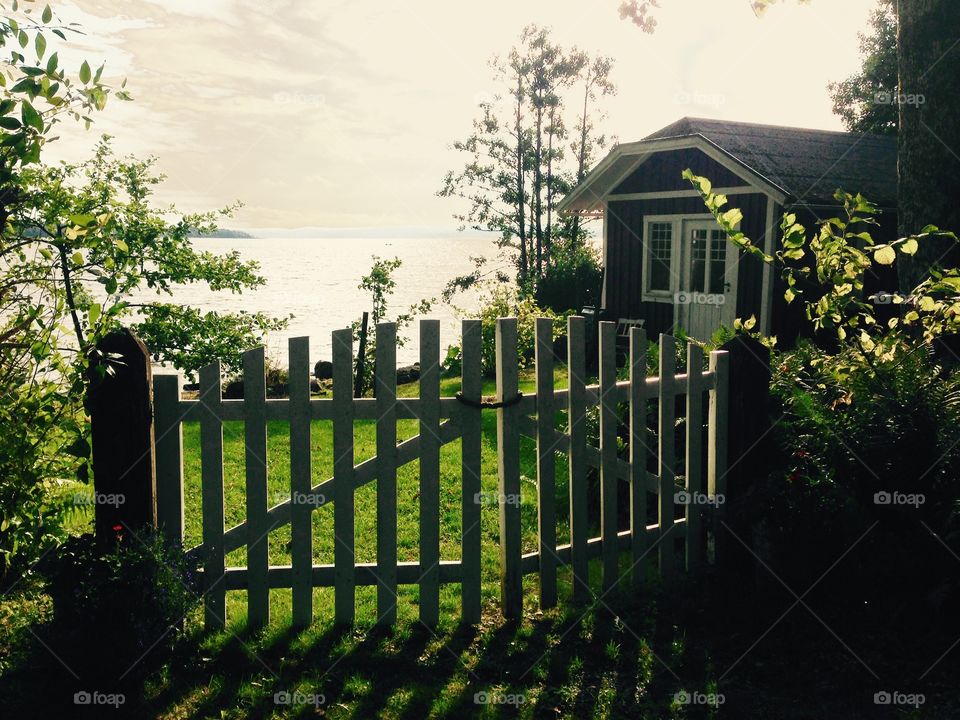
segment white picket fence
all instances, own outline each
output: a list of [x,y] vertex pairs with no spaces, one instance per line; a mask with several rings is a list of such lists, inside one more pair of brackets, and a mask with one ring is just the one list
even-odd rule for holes
[[[686,568],[694,571],[706,561],[708,525],[722,515],[726,463],[727,353],[712,351],[706,373],[701,349],[692,343],[687,350],[688,373],[676,374],[674,337],[661,335],[659,377],[646,377],[647,338],[642,328],[630,330],[629,380],[616,380],[616,323],[599,325],[599,384],[587,385],[583,317],[568,318],[567,389],[554,389],[553,320],[539,319],[536,324],[536,393],[518,393],[517,320],[499,319],[496,328],[496,401],[482,402],[481,329],[477,319],[462,323],[462,390],[458,397],[440,397],[439,322],[420,321],[420,397],[396,397],[396,327],[388,322],[376,327],[376,398],[352,398],[353,338],[350,329],[333,332],[333,397],[311,398],[308,338],[289,340],[288,399],[266,399],[263,348],[244,354],[243,400],[222,400],[220,364],[215,363],[201,370],[198,400],[183,400],[177,375],[154,376],[158,519],[167,536],[182,543],[184,526],[182,423],[199,420],[201,440],[202,544],[188,551],[202,562],[206,627],[224,628],[226,590],[246,590],[249,626],[260,627],[269,622],[271,588],[291,588],[294,626],[303,628],[313,620],[313,587],[334,587],[334,620],[346,624],[354,622],[356,586],[377,586],[377,621],[395,623],[398,585],[419,585],[419,619],[430,627],[438,622],[441,584],[460,584],[463,622],[479,623],[481,608],[481,419],[484,405],[497,407],[501,599],[505,617],[521,615],[524,575],[538,574],[541,607],[556,605],[558,568],[570,566],[575,600],[589,599],[588,561],[600,558],[603,591],[622,583],[642,584],[654,549],[661,575],[668,578],[676,569],[676,542],[684,539]],[[440,447],[459,438],[461,442],[461,559],[440,558]],[[224,529],[223,421],[244,421],[246,484],[246,521]],[[397,562],[397,467],[415,461],[419,462],[419,561]],[[538,550],[522,555],[520,495],[520,434],[533,438],[537,445]],[[268,508],[267,420],[286,420],[290,427],[290,497]],[[355,561],[354,492],[376,479],[376,563]],[[313,564],[312,497],[333,498],[335,546],[333,564]],[[314,419],[333,421],[333,476],[315,485],[311,481],[311,424]],[[570,542],[557,544],[556,453],[568,454]],[[376,456],[355,465],[353,423],[357,420],[376,420]],[[686,431],[683,485],[676,484],[675,398],[686,395]],[[291,525],[290,565],[269,565],[267,538],[271,530]],[[588,537],[588,470],[599,468],[601,509],[600,536]],[[618,405],[624,403],[629,413],[629,458],[618,457]],[[629,484],[629,528],[620,531],[617,522],[617,487],[622,480]],[[585,415],[599,405],[599,448],[588,444]],[[649,401],[658,402],[658,441],[650,448],[646,420]],[[419,435],[397,444],[398,419],[419,420]],[[703,394],[709,394],[706,468],[702,458]],[[246,546],[246,567],[226,567],[226,554]],[[648,492],[658,497],[658,523],[646,525]],[[677,519],[674,499],[680,491],[693,498]],[[566,433],[555,430],[555,414],[566,410]],[[648,452],[657,458],[658,473],[647,472]]]

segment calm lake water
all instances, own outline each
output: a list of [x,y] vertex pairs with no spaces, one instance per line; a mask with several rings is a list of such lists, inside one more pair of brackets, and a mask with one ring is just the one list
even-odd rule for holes
[[[198,307],[205,311],[261,311],[278,316],[294,315],[287,329],[268,338],[266,352],[285,366],[287,358],[287,338],[309,335],[311,346],[311,364],[321,359],[330,359],[331,331],[348,326],[370,308],[370,296],[357,287],[362,276],[369,272],[374,254],[384,258],[400,257],[403,264],[394,274],[397,285],[389,305],[388,316],[392,318],[423,298],[438,297],[448,280],[472,270],[471,256],[495,257],[497,250],[493,242],[483,238],[411,238],[389,239],[375,238],[319,239],[283,238],[232,239],[207,238],[195,240],[199,249],[220,253],[237,249],[243,258],[258,261],[267,283],[263,288],[238,295],[211,292],[196,286],[177,287],[173,300],[179,303]],[[454,308],[439,301],[427,317],[441,320],[441,349],[459,341],[459,319]],[[408,330],[409,342],[398,350],[398,363],[416,362],[419,350],[416,327]],[[459,295],[453,302],[458,307],[470,311],[476,309],[477,299],[473,293]]]

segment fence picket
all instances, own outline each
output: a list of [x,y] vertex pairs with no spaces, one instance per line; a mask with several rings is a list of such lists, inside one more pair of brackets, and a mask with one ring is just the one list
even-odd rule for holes
[[556,512],[555,505],[556,492],[555,455],[557,444],[554,426],[555,414],[554,381],[553,320],[548,318],[537,318],[535,329],[535,347],[537,414],[537,450],[539,562],[540,582],[540,606],[544,609],[554,607],[557,601]]
[[333,398],[334,509],[335,619],[336,624],[352,624],[355,614],[355,571],[354,470],[354,441],[352,384],[353,338],[351,329],[343,329],[332,332]]
[[615,396],[616,376],[616,323],[604,321],[599,324],[599,402],[601,471],[600,475],[601,489],[600,495],[602,551],[602,586],[605,591],[611,589],[618,581],[617,498],[618,483],[617,470],[617,405]]
[[645,331],[641,328],[633,327],[630,334],[630,515],[631,541],[631,578],[635,587],[642,585],[646,578],[647,529],[647,450],[648,436],[646,420],[647,416],[646,362],[647,356],[647,340]]
[[420,620],[429,627],[435,626],[439,619],[439,455],[440,447],[439,424],[440,412],[439,391],[439,331],[440,325],[438,320],[423,320],[420,324],[420,414],[419,433],[421,438],[420,459],[420,553],[421,573],[419,606]]
[[[498,465],[501,596],[505,618],[519,618],[522,612],[521,533],[520,520],[519,418],[519,406],[515,403],[507,407],[500,407],[497,411]],[[502,318],[497,320],[496,331],[496,361],[497,399],[500,403],[514,401],[518,394],[517,318]]]
[[221,379],[220,362],[216,361],[200,370],[199,400],[204,410],[200,422],[201,443],[202,525],[203,547],[204,625],[207,630],[219,630],[225,627],[225,563],[224,540],[223,442],[221,412]]
[[709,395],[708,476],[708,495],[716,500],[717,504],[713,513],[714,562],[722,556],[726,533],[720,530],[727,510],[725,508],[728,436],[728,411],[729,353],[725,351],[711,351],[709,358],[709,369],[714,375],[714,385]]
[[[481,608],[481,550],[480,517],[482,418],[481,408],[461,405],[461,464],[463,488],[461,553],[462,575],[461,585],[462,595],[462,618],[465,623],[476,624],[480,622]],[[477,320],[463,320],[462,325],[462,396],[465,400],[480,403],[482,390],[481,363],[481,323]]]
[[687,379],[685,487],[688,499],[685,511],[686,525],[685,546],[687,571],[697,570],[702,565],[705,546],[704,541],[702,520],[705,507],[702,503],[704,491],[702,480],[702,446],[701,442],[703,406],[702,385],[703,352],[700,346],[690,341],[687,348]]
[[388,625],[395,623],[397,615],[397,454],[396,447],[397,435],[396,412],[396,326],[392,323],[379,323],[376,327],[376,355],[374,388],[376,394],[378,420],[376,426],[377,470],[377,567],[379,578],[377,590],[377,605],[378,623]]
[[575,601],[585,601],[589,596],[589,583],[587,545],[588,538],[585,403],[585,322],[582,316],[570,316],[568,320],[568,432],[570,440],[569,459],[569,483],[571,554],[571,565],[573,577],[573,596]]
[[313,562],[312,539],[312,511],[320,502],[319,498],[315,499],[312,494],[311,457],[311,428],[309,338],[299,337],[289,339],[289,371],[288,375],[290,410],[291,547],[292,565],[292,619],[294,628],[304,628],[310,624],[313,612],[312,566]]
[[252,629],[263,628],[269,621],[269,589],[267,577],[269,527],[267,517],[267,459],[265,362],[264,349],[260,347],[243,353],[243,379],[245,414],[244,428],[245,440],[246,512],[248,528],[247,560],[248,574],[248,626]]
[[675,337],[661,333],[659,347],[659,375],[661,379],[659,391],[658,453],[659,475],[659,561],[661,577],[666,578],[672,575],[675,565],[675,546],[672,531],[674,526],[675,460],[675,398],[674,383],[664,381],[676,375]]
[[158,525],[166,538],[172,543],[182,546],[184,533],[183,460],[182,422],[179,409],[181,391],[179,375],[154,375],[155,433]]

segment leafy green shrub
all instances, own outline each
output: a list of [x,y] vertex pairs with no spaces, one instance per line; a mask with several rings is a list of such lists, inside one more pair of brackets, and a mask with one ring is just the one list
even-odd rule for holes
[[[532,297],[519,295],[514,289],[502,286],[495,286],[482,300],[478,313],[481,324],[482,343],[481,348],[481,361],[483,373],[488,376],[494,375],[496,368],[496,323],[498,318],[517,317],[518,359],[521,368],[530,367],[533,363],[535,352],[535,322],[537,318],[554,318],[553,337],[554,341],[565,333],[564,321],[569,313],[556,313],[552,310],[540,307]],[[459,371],[462,354],[460,346],[454,345],[449,348],[444,364],[447,372]]]
[[554,247],[543,277],[539,280],[534,297],[539,306],[561,313],[571,310],[578,312],[586,305],[599,305],[602,275],[602,264],[598,252],[590,246],[580,243],[563,243]]
[[[374,377],[376,361],[376,327],[378,323],[389,322],[387,315],[390,297],[395,293],[396,281],[392,274],[401,267],[402,261],[397,257],[385,260],[376,255],[372,257],[373,264],[368,274],[362,277],[358,289],[370,292],[371,306],[365,345],[361,392],[374,388]],[[422,299],[409,307],[406,312],[398,315],[393,321],[396,326],[396,347],[404,347],[409,340],[405,333],[417,316],[429,313],[436,300],[432,299]],[[358,355],[357,360],[359,366],[359,341],[361,333],[362,321],[358,319],[351,326],[357,345],[355,351]]]
[[124,677],[138,677],[152,668],[172,650],[179,636],[177,629],[198,601],[197,575],[187,565],[181,548],[172,546],[153,530],[134,534],[117,526],[115,540],[107,549],[97,545],[92,534],[69,538],[42,567],[53,602],[54,617],[48,642],[71,668],[86,669],[100,678],[115,682]]
[[85,432],[82,411],[75,400],[63,393],[61,384],[35,375],[31,377],[3,364],[3,360],[15,356],[15,350],[0,350],[0,394],[4,399],[0,404],[0,588],[17,580],[50,548],[65,538],[64,519],[72,505],[57,490],[87,468],[84,459],[90,448],[82,438]]
[[960,486],[960,377],[955,372],[944,377],[928,346],[898,351],[886,362],[874,364],[872,372],[849,372],[850,348],[833,355],[806,344],[780,358],[772,388],[785,413],[778,430],[785,463],[764,489],[762,502],[772,545],[777,550],[777,572],[805,571],[814,579],[837,558],[837,549],[851,546],[863,532],[872,527],[855,559],[845,568],[844,583],[858,597],[875,604],[898,587],[910,587],[918,598],[943,600],[960,589],[960,572],[944,571],[941,552],[960,552],[960,530],[955,513]]

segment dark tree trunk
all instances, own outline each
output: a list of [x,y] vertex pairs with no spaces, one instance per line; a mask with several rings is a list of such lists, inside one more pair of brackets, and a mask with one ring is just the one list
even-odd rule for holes
[[522,122],[523,116],[522,112],[524,92],[523,85],[523,77],[519,72],[517,77],[515,130],[516,134],[516,167],[517,201],[520,257],[519,261],[520,265],[518,276],[521,285],[525,284],[529,271],[529,259],[527,253],[527,238],[525,224],[525,196],[524,167],[524,140]]
[[[898,0],[898,51],[900,95],[900,124],[898,158],[899,191],[898,196],[900,235],[904,236],[919,232],[925,225],[932,224],[944,230],[960,232],[960,2],[956,0]],[[951,267],[960,265],[957,243],[947,238],[936,238],[922,242],[914,260],[898,259],[898,272],[901,289],[910,290],[924,278],[932,266]]]

